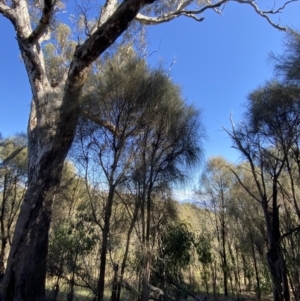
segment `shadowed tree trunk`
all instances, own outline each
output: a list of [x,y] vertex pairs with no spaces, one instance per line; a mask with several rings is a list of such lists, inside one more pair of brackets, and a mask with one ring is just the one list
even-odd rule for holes
[[97,299],[98,301],[102,301],[104,296],[105,275],[106,267],[106,257],[108,246],[108,238],[110,230],[110,222],[112,209],[113,201],[115,191],[115,187],[116,186],[112,185],[109,192],[107,202],[105,208],[105,218],[104,226],[102,232],[102,242],[101,246],[100,265],[100,271],[98,280],[97,295]]
[[[278,199],[279,181],[281,173],[284,168],[286,161],[286,156],[280,156],[280,151],[266,151],[261,144],[260,137],[253,137],[250,141],[245,141],[239,136],[237,131],[233,128],[231,136],[236,146],[243,154],[247,158],[256,188],[257,197],[241,179],[234,170],[232,170],[241,185],[250,196],[259,203],[263,211],[268,243],[267,261],[272,280],[273,301],[290,301],[289,287],[287,277],[287,269],[281,246],[281,241],[279,211]],[[245,127],[243,130],[246,134],[249,129]],[[271,186],[269,191],[267,187],[267,185]],[[255,161],[257,156],[260,160]],[[266,175],[271,175],[270,179]]]
[[111,301],[120,301],[121,292],[122,282],[124,275],[126,265],[129,251],[130,244],[130,240],[132,232],[134,228],[138,215],[140,208],[141,202],[139,197],[137,197],[138,200],[136,201],[132,218],[130,222],[130,226],[127,233],[126,244],[125,250],[122,261],[120,275],[117,285],[116,290],[115,296],[116,299]]

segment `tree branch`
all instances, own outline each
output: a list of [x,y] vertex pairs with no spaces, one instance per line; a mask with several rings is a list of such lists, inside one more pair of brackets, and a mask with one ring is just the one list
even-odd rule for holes
[[114,125],[110,123],[99,118],[92,113],[91,113],[86,110],[82,110],[81,112],[81,116],[88,119],[89,120],[100,126],[105,128],[110,131],[113,135],[116,135],[116,129]]
[[7,6],[3,0],[1,0],[0,3],[0,13],[7,18],[12,21],[13,21],[15,17],[14,14],[14,9],[10,8],[12,7]]
[[[136,16],[139,10],[146,5],[154,2],[156,0],[128,0],[122,2],[112,15],[80,46],[78,46],[75,52],[74,57],[71,63],[67,84],[71,84],[74,80],[76,81],[85,74],[80,74],[85,68],[89,68],[92,62],[94,62],[98,56],[104,52],[109,46],[113,44],[118,37],[126,30],[131,22]],[[81,79],[83,84],[85,77]]]
[[209,9],[216,9],[225,4],[229,1],[227,0],[222,0],[214,4],[212,4],[206,5],[200,9],[196,10],[185,10],[185,8],[193,1],[185,1],[180,4],[175,11],[168,13],[162,15],[157,17],[149,17],[139,13],[136,18],[136,20],[146,25],[153,25],[161,23],[168,22],[178,17],[183,16],[191,18],[199,22],[203,21],[204,17],[197,16],[200,15],[204,12]]
[[284,5],[280,7],[276,10],[263,11],[264,14],[275,14],[280,13],[284,10],[287,5],[293,2],[297,2],[299,0],[289,0],[291,1],[287,1],[283,4]]
[[261,200],[256,197],[250,190],[242,181],[238,175],[230,166],[226,166],[234,175],[239,183],[251,197],[259,203],[261,203]]
[[290,229],[290,230],[286,232],[282,235],[281,236],[276,245],[279,245],[284,238],[296,232],[298,233],[300,230],[300,225],[299,225],[295,227]]
[[[231,132],[223,127],[223,128],[227,133],[232,140],[234,141],[235,145],[234,147],[238,149],[247,159],[250,165],[251,171],[255,181],[255,183],[261,198],[263,199],[265,194],[266,189],[264,185],[264,181],[262,179],[262,184],[263,188],[262,189],[261,184],[257,177],[256,169],[255,166],[251,153],[250,149],[248,150],[245,148],[242,142],[242,138],[238,137],[238,135],[233,124],[232,115],[230,119],[231,120],[232,128],[232,132]],[[244,138],[245,139],[248,134],[249,133],[245,133]],[[262,174],[261,177],[263,176]]]
[[204,6],[199,9],[193,10],[189,10],[185,9],[194,1],[189,0],[181,1],[177,6],[175,10],[161,15],[156,17],[152,17],[144,15],[140,13],[137,15],[136,20],[146,25],[153,25],[161,23],[168,22],[178,17],[183,16],[195,19],[197,21],[203,21],[204,17],[199,16],[207,10],[212,9],[220,15],[221,11],[217,9],[230,2],[236,2],[242,4],[247,4],[253,7],[256,13],[267,20],[269,24],[270,24],[275,28],[283,31],[285,28],[273,22],[268,15],[272,15],[280,13],[284,10],[287,5],[293,2],[297,2],[299,0],[290,0],[286,2],[282,6],[277,9],[270,10],[266,11],[261,10],[256,3],[252,0],[221,0],[214,4],[209,4]]
[[98,56],[104,52],[108,47],[112,45],[115,41],[128,27],[131,22],[136,16],[139,10],[146,5],[154,2],[156,0],[127,0],[122,2],[112,15],[81,45],[76,48],[73,59],[70,65],[69,71],[64,91],[65,91],[60,112],[61,112],[60,120],[56,137],[57,141],[65,140],[66,132],[70,132],[70,137],[74,136],[74,133],[80,112],[80,106],[79,97],[92,63],[96,60]]
[[14,151],[5,158],[4,158],[0,164],[0,167],[4,166],[7,163],[11,160],[13,159],[21,153],[27,146],[23,146],[16,148]]
[[256,13],[267,20],[269,24],[271,24],[273,27],[282,31],[286,31],[285,27],[281,27],[280,25],[274,23],[268,16],[268,14],[275,14],[281,12],[284,7],[288,4],[292,2],[294,2],[294,0],[291,0],[287,2],[280,8],[275,11],[272,10],[268,11],[261,11],[257,5],[253,0],[246,1],[240,0],[233,0],[241,4],[247,4],[253,7]]
[[27,39],[28,42],[32,44],[36,42],[38,40],[46,33],[50,23],[50,21],[53,15],[56,1],[48,0],[44,0],[44,6],[42,15],[40,21],[39,19],[39,23]]

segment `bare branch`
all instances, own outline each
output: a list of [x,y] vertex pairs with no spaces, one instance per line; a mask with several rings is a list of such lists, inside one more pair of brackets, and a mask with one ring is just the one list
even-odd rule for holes
[[14,151],[5,158],[4,158],[0,164],[0,167],[3,166],[11,160],[13,159],[23,151],[26,147],[27,146],[23,146],[16,148]]
[[174,19],[179,16],[176,16],[172,14],[172,13],[164,15],[157,17],[152,17],[146,16],[142,14],[139,13],[136,17],[136,20],[140,22],[145,25],[151,25],[163,23],[168,22]]
[[256,13],[267,20],[267,22],[277,29],[284,31],[285,28],[273,22],[268,15],[274,15],[280,13],[285,9],[287,5],[293,2],[297,2],[299,0],[290,0],[284,3],[284,5],[276,9],[265,11],[261,10],[256,3],[252,0],[221,0],[216,3],[212,4],[209,3],[199,9],[191,10],[185,9],[194,1],[188,0],[182,0],[177,6],[176,10],[161,15],[156,17],[152,17],[144,15],[140,13],[137,15],[136,20],[146,25],[153,25],[161,23],[168,22],[178,17],[183,16],[191,18],[197,21],[202,21],[205,19],[200,15],[207,10],[213,9],[216,13],[221,14],[221,10],[219,10],[220,7],[230,2],[236,2],[242,4],[247,4],[253,7]]
[[36,28],[35,28],[27,39],[28,42],[32,44],[34,43],[42,37],[47,31],[49,27],[50,21],[53,15],[56,1],[50,0],[44,0],[44,6],[42,16]]
[[14,16],[14,9],[11,8],[5,4],[5,1],[1,0],[0,3],[0,13],[7,18],[12,21],[15,17]]
[[280,7],[276,10],[263,11],[264,14],[275,14],[280,13],[284,10],[287,5],[293,2],[297,2],[299,0],[289,0],[291,1],[286,1],[283,6]]
[[251,197],[259,203],[261,203],[261,200],[256,197],[251,191],[242,181],[238,175],[230,166],[226,166],[234,175],[237,180],[239,183]]
[[214,4],[209,4],[205,6],[198,10],[190,10],[185,12],[192,14],[196,14],[198,15],[203,13],[207,10],[211,9],[215,9],[221,7],[223,5],[224,5],[230,1],[228,0],[222,0]]
[[277,245],[279,245],[284,238],[294,233],[298,234],[300,230],[300,225],[297,226],[293,228],[292,228],[286,232],[282,235],[281,236],[279,240],[277,241]]
[[269,18],[268,14],[275,14],[281,12],[282,9],[288,4],[292,2],[294,2],[294,0],[291,0],[286,3],[285,4],[284,6],[275,11],[261,11],[257,5],[253,0],[246,1],[240,0],[234,0],[237,2],[241,4],[247,4],[253,7],[256,13],[267,20],[269,24],[271,24],[273,27],[282,31],[286,31],[285,27],[279,26],[281,25],[276,24]]
[[175,11],[164,14],[160,16],[154,17],[149,17],[144,15],[140,13],[137,15],[136,20],[146,25],[152,25],[161,23],[168,22],[178,17],[183,16],[191,18],[199,22],[203,21],[205,17],[198,16],[200,15],[207,10],[212,9],[216,9],[225,4],[229,1],[227,0],[222,0],[214,4],[210,4],[206,5],[200,9],[196,10],[185,10],[185,8],[193,1],[185,1],[180,4]]
[[76,2],[76,10],[78,11],[79,17],[80,15],[83,19],[84,26],[85,28],[85,32],[86,36],[90,36],[91,34],[88,18],[88,8],[84,7],[80,5]]
[[[252,174],[254,178],[255,182],[257,188],[261,198],[264,199],[266,189],[264,183],[263,179],[262,178],[262,183],[261,184],[258,178],[255,166],[253,159],[251,155],[251,151],[246,149],[243,144],[237,133],[233,124],[232,118],[231,116],[232,132],[224,128],[223,128],[230,137],[234,142],[236,144],[235,147],[236,148],[246,157],[250,165]],[[261,176],[263,178],[263,173]]]
[[86,110],[82,110],[84,111],[81,111],[81,116],[82,116],[93,122],[98,125],[105,128],[110,131],[113,135],[116,135],[116,131],[115,126],[108,122],[103,120],[95,115],[96,114],[91,113]]

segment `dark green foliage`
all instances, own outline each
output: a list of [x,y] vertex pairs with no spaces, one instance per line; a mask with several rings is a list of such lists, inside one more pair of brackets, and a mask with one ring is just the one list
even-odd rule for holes
[[5,139],[0,139],[0,168],[10,167],[12,168],[16,168],[20,170],[24,176],[27,176],[27,139],[26,134],[20,133],[15,136]]
[[190,263],[191,257],[191,253],[194,240],[194,236],[192,232],[190,232],[185,224],[182,223],[177,226],[168,226],[164,231],[161,240],[162,242],[161,255],[165,263],[167,269],[175,270],[177,269],[186,267]]
[[[232,130],[231,136],[237,149],[243,154],[247,161],[247,168],[251,170],[253,181],[256,187],[252,187],[235,172],[236,177],[249,196],[260,204],[265,223],[264,230],[267,240],[267,262],[272,281],[272,287],[274,300],[290,300],[290,286],[296,299],[299,280],[299,272],[297,266],[288,264],[291,258],[296,262],[295,251],[297,243],[293,240],[293,232],[297,233],[299,229],[298,222],[291,222],[296,218],[299,222],[300,212],[298,203],[299,197],[298,187],[300,171],[300,150],[299,146],[300,136],[300,87],[299,83],[300,41],[298,33],[290,31],[287,37],[288,41],[286,55],[275,58],[278,79],[268,82],[263,86],[253,91],[249,96],[249,101],[245,122]],[[260,280],[256,251],[260,252],[253,232],[249,233],[252,245],[252,251],[256,274],[258,295],[264,290],[264,282],[269,287],[266,275]],[[290,253],[286,249],[286,244],[290,244]]]
[[25,134],[19,134],[15,136],[5,139],[0,139],[0,277],[2,277],[4,272],[7,253],[8,248],[11,244],[16,218],[27,187],[27,140]]
[[288,29],[286,36],[285,45],[285,52],[281,55],[276,55],[272,54],[272,57],[275,63],[275,70],[277,74],[283,81],[299,85],[300,83],[300,33],[297,31],[292,29]]
[[98,237],[94,234],[94,230],[90,225],[86,223],[78,217],[73,221],[65,221],[56,226],[50,240],[48,257],[49,275],[54,276],[62,276],[67,277],[68,273],[75,271],[78,273],[81,269],[80,264],[80,260],[81,256],[87,256],[90,251],[95,247]]
[[300,121],[300,117],[298,113],[300,109],[300,87],[295,85],[285,83],[281,83],[277,81],[271,81],[273,82],[268,82],[262,87],[257,89],[249,95],[249,108],[248,115],[250,126],[252,126],[254,132],[259,132],[261,135],[270,136],[284,137],[288,142],[292,143],[291,139],[296,139],[295,134],[299,133]]
[[184,271],[191,262],[194,249],[194,235],[183,222],[179,224],[175,225],[169,224],[165,226],[160,236],[157,256],[154,261],[153,268],[153,272],[151,276],[150,282],[156,286],[161,288],[168,294],[174,294],[178,297],[186,297],[187,283],[184,276]]
[[211,240],[210,238],[205,236],[203,234],[199,236],[195,245],[199,261],[203,264],[206,265],[211,263],[212,261],[212,257]]

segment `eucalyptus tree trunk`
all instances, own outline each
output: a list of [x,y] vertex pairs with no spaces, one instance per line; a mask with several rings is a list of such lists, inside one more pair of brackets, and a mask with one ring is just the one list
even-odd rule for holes
[[7,198],[7,188],[8,176],[6,171],[4,174],[4,180],[2,196],[1,212],[0,227],[1,240],[0,259],[0,280],[2,280],[4,275],[5,267],[5,255],[6,247],[8,240],[8,234],[6,231],[5,223],[4,222],[5,210]]
[[221,231],[222,249],[221,251],[222,263],[223,277],[224,293],[225,296],[228,296],[228,272],[229,274],[228,267],[227,259],[226,246],[226,239],[225,224],[225,220],[224,213],[221,213]]
[[121,301],[120,300],[122,283],[125,271],[127,261],[129,252],[130,242],[132,232],[136,223],[141,204],[140,198],[139,197],[135,205],[134,212],[132,218],[130,222],[130,226],[127,233],[126,238],[126,243],[125,250],[122,261],[121,266],[120,274],[116,289],[115,296],[115,300],[112,297],[112,301]]
[[[151,273],[151,261],[152,253],[151,255],[150,236],[151,225],[152,209],[152,199],[151,194],[153,187],[152,181],[149,181],[149,187],[147,187],[147,194],[145,200],[147,210],[146,211],[146,216],[145,227],[146,225],[145,237],[143,243],[143,261],[142,284],[142,300],[144,301],[148,301],[150,296],[149,286],[149,282]],[[151,171],[150,180],[153,176]]]
[[110,185],[109,193],[107,198],[107,202],[105,208],[104,226],[102,232],[101,254],[100,255],[100,265],[98,282],[97,289],[97,301],[103,301],[104,295],[105,278],[106,264],[106,258],[108,247],[108,240],[110,229],[110,222],[113,202],[115,191],[115,185]]
[[[28,127],[28,154],[29,158],[28,169],[28,186],[17,222],[3,284],[3,296],[4,300],[28,301],[45,300],[46,259],[48,248],[48,235],[51,219],[52,205],[61,179],[63,164],[73,140],[80,111],[79,97],[88,72],[92,62],[116,40],[126,29],[141,8],[154,0],[132,0],[124,1],[116,8],[115,1],[107,2],[102,11],[104,21],[85,42],[77,47],[68,70],[58,85],[53,88],[47,76],[41,45],[43,37],[48,31],[55,7],[55,1],[45,0],[41,18],[37,26],[32,30],[27,0],[14,1],[12,8],[0,2],[0,12],[13,23],[17,36],[17,40],[30,82],[33,97]],[[107,4],[112,4],[113,8]]]
[[[277,204],[277,200],[275,201],[273,200],[273,205],[272,212],[265,212],[266,219],[268,218],[267,222],[269,225],[268,234],[269,246],[267,254],[267,260],[269,268],[270,273],[272,278],[273,292],[273,301],[290,301],[290,295],[287,274],[286,262],[285,261],[280,243],[281,237],[279,227],[279,207]],[[273,199],[276,198],[276,194],[273,190]]]
[[261,298],[261,287],[259,273],[258,269],[258,265],[255,248],[254,249],[253,235],[251,231],[250,231],[251,249],[251,250],[255,273],[256,283],[256,296],[258,299],[259,301]]

